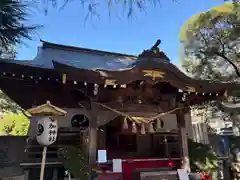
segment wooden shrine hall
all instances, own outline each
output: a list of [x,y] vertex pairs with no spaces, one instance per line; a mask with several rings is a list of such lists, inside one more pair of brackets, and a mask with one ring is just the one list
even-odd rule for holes
[[[239,84],[223,83],[216,83],[203,80],[196,80],[187,76],[171,63],[168,57],[158,48],[159,42],[148,50],[143,51],[140,55],[136,56],[124,54],[62,45],[41,41],[42,45],[38,50],[37,56],[32,61],[17,61],[1,60],[0,73],[0,81],[1,89],[12,99],[24,109],[43,104],[48,100],[54,105],[66,110],[67,116],[59,118],[59,140],[51,147],[56,149],[64,144],[82,147],[89,159],[89,165],[92,169],[97,165],[107,167],[108,172],[112,171],[112,159],[122,159],[122,172],[117,175],[119,179],[132,180],[134,175],[140,179],[142,170],[151,172],[152,169],[168,167],[183,168],[190,170],[188,156],[188,147],[187,140],[192,137],[190,106],[218,99],[222,99],[233,90],[239,88]],[[27,145],[29,157],[22,166],[31,173],[33,167],[39,168],[41,150],[38,146],[39,154],[34,156],[33,149],[37,147],[34,141],[36,130],[36,122],[31,119],[29,133],[31,143]],[[57,155],[49,150],[47,158],[50,167],[57,171],[62,168]],[[97,162],[97,150],[106,150],[107,162],[102,164]],[[104,180],[106,176],[111,176],[107,174],[98,176]],[[59,163],[54,163],[50,165],[50,161]],[[61,178],[58,172],[59,180]],[[54,155],[55,159],[51,159]]]

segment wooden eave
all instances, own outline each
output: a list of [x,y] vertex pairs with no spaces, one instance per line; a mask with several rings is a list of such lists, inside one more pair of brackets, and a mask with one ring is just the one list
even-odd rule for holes
[[38,80],[38,81],[45,80],[50,80],[62,82],[63,75],[66,74],[66,81],[69,81],[71,83],[81,83],[103,85],[117,86],[128,85],[134,82],[139,81],[152,81],[153,83],[164,82],[168,82],[174,87],[185,92],[200,93],[215,93],[227,90],[239,89],[240,85],[232,83],[216,83],[204,80],[196,80],[189,77],[180,71],[177,67],[170,63],[164,63],[166,62],[155,64],[154,67],[149,63],[145,65],[139,64],[131,68],[124,70],[118,71],[102,70],[98,70],[82,69],[70,66],[53,61],[54,69],[49,69],[13,63],[9,63],[5,61],[1,61],[0,72],[0,78],[15,78],[24,80],[26,78]]
[[0,61],[0,78],[15,78],[26,79],[26,78],[42,80],[45,78],[47,80],[53,79],[55,80],[60,77],[58,73],[55,71],[51,69],[44,68],[28,65],[24,64],[12,63],[12,62],[10,63],[6,61]]
[[[156,67],[140,66],[136,66],[130,69],[120,71],[100,70],[85,70],[59,63],[54,61],[54,69],[61,74],[66,74],[66,81],[84,82],[88,83],[88,82],[96,84],[101,85],[107,84],[107,81],[109,81],[111,85],[119,86],[123,85],[127,85],[137,81],[148,81],[148,80],[156,82],[154,83],[163,82],[169,82],[172,86],[177,88],[183,91],[197,93],[217,93],[218,91],[231,90],[234,88],[240,88],[240,84],[224,83],[214,83],[209,81],[203,80],[196,80],[191,78],[187,76],[179,70],[173,64],[169,63],[162,63],[161,66]],[[154,77],[154,73],[156,73],[156,77]]]

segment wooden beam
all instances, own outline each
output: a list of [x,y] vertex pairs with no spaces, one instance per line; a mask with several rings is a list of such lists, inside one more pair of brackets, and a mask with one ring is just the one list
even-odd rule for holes
[[189,157],[188,146],[188,138],[186,133],[185,124],[184,114],[185,114],[183,110],[178,110],[176,114],[177,118],[177,123],[179,132],[180,140],[181,157],[182,161],[182,167],[180,168],[186,169],[189,173],[190,169]]
[[97,160],[97,117],[95,105],[93,104],[91,99],[89,97],[89,102],[91,103],[90,114],[89,131],[89,144],[88,148],[89,148],[88,154],[89,160],[89,171],[90,175],[89,180],[92,179],[93,179],[92,172],[94,171],[92,171],[96,164]]

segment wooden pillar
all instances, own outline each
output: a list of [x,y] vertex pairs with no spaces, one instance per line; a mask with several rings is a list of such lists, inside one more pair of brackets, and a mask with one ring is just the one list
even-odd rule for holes
[[106,137],[106,134],[105,136],[106,131],[105,128],[106,130],[105,126],[103,127],[102,128],[98,130],[98,137],[97,135],[98,139],[98,148],[101,149],[105,149],[106,147],[106,139],[105,141]]
[[58,180],[58,168],[53,168],[53,175],[52,180]]
[[190,169],[189,154],[188,149],[188,138],[186,132],[185,126],[184,111],[182,110],[178,110],[176,114],[177,118],[177,123],[179,132],[180,140],[181,160],[182,158],[182,167],[180,168],[186,169],[189,173]]
[[29,170],[25,170],[24,172],[25,178],[24,180],[29,180]]
[[94,106],[91,101],[90,117],[89,128],[89,144],[88,148],[89,148],[88,154],[89,160],[89,173],[91,174],[89,178],[90,179],[92,179],[92,171],[96,164],[97,160],[97,117],[96,110]]

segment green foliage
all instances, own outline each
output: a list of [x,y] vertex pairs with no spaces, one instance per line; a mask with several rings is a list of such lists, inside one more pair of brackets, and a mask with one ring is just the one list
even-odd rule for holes
[[22,43],[23,38],[30,39],[31,39],[32,33],[40,26],[30,26],[26,24],[28,14],[28,10],[29,8],[26,3],[24,5],[24,1],[14,0],[1,0],[0,3],[0,18],[1,16],[0,23],[0,46],[5,49],[7,50],[9,47]]
[[64,168],[70,170],[70,173],[76,178],[78,178],[82,180],[87,180],[89,176],[88,161],[87,157],[84,155],[83,151],[75,147],[63,147],[59,149],[59,157],[61,161],[63,164]]
[[214,177],[216,176],[218,166],[217,161],[217,157],[216,155],[210,147],[211,146],[194,142],[191,140],[189,140],[188,144],[189,148],[189,152],[190,160],[191,165],[197,166],[199,170],[201,170],[205,172]]
[[10,47],[7,48],[9,49],[1,48],[0,49],[0,58],[6,60],[14,60],[16,57],[16,49],[14,47],[10,46]]
[[4,112],[10,112],[18,114],[18,113],[22,113],[26,115],[27,116],[29,115],[25,114],[25,110],[24,110],[17,104],[12,100],[4,93],[0,90],[0,110]]
[[[206,12],[203,12],[195,15],[186,22],[181,29],[180,36],[181,45],[180,49],[182,65],[186,72],[192,75],[193,78],[200,79],[205,79],[213,81],[230,82],[235,81],[240,75],[240,69],[238,69],[240,61],[240,2],[232,3],[228,2],[221,6],[218,6]],[[220,110],[219,107],[219,102],[210,102],[205,107],[209,112],[205,120],[210,122],[212,118],[225,120],[230,119],[229,114]],[[228,97],[228,101],[231,102],[236,101],[236,98]]]
[[183,26],[180,33],[181,46],[180,50],[181,54],[182,64],[186,71],[192,75],[197,78],[204,79],[228,81],[232,80],[236,78],[236,73],[240,78],[240,74],[237,67],[239,63],[240,55],[239,51],[240,35],[240,3],[225,3],[224,5],[216,7],[206,12],[201,13],[194,16],[187,21]]
[[28,131],[29,125],[29,120],[26,116],[22,114],[4,113],[2,116],[1,120],[0,118],[0,135],[7,135],[22,136],[26,136]]

